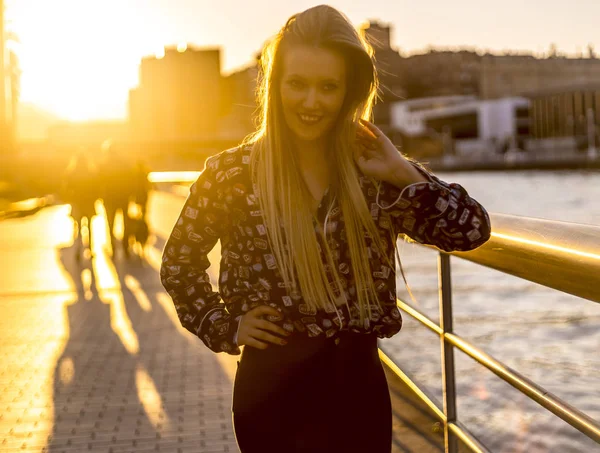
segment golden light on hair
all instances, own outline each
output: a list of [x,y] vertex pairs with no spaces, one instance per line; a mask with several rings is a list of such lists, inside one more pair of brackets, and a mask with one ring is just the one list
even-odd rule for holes
[[[334,309],[346,292],[333,261],[333,254],[326,241],[322,241],[326,263],[322,259],[314,232],[313,217],[310,208],[310,195],[304,186],[303,178],[297,165],[291,165],[294,155],[282,112],[280,90],[283,55],[290,46],[299,45],[320,46],[340,52],[351,71],[347,71],[346,98],[332,131],[329,160],[336,169],[331,176],[331,185],[344,215],[352,270],[356,284],[356,296],[360,312],[360,323],[367,322],[373,308],[380,309],[381,305],[374,288],[370,263],[364,259],[365,235],[373,238],[373,243],[392,270],[393,250],[389,253],[374,223],[360,186],[358,170],[353,160],[357,122],[361,118],[370,119],[378,88],[377,74],[373,59],[373,49],[361,34],[344,15],[332,7],[321,5],[292,16],[276,36],[263,49],[257,94],[260,114],[258,130],[243,142],[252,146],[251,163],[254,182],[260,194],[259,198],[271,244],[285,283],[299,290],[307,304],[313,308]],[[326,264],[332,271],[331,281],[327,281]]]

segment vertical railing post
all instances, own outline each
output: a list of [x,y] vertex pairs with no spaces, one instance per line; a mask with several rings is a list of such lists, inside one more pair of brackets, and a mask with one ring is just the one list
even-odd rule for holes
[[441,349],[443,389],[443,398],[444,412],[447,418],[447,422],[444,427],[445,447],[445,453],[458,453],[458,442],[456,437],[450,431],[447,423],[456,422],[457,417],[456,402],[455,369],[453,347],[445,341],[443,333],[453,333],[452,295],[451,278],[450,256],[440,252],[438,262],[439,285],[440,325],[442,332],[440,345]]

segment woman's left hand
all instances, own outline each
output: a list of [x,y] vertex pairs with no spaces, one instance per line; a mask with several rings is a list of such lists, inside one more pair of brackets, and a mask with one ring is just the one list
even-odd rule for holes
[[358,145],[355,157],[355,161],[362,173],[373,178],[398,185],[409,183],[412,177],[419,176],[410,164],[397,149],[388,137],[383,134],[380,129],[370,122],[361,119],[357,132],[357,141]]

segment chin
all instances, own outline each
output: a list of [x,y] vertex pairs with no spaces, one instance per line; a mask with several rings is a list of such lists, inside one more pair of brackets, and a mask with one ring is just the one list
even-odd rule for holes
[[312,131],[308,131],[304,129],[296,128],[292,131],[297,139],[304,142],[310,142],[319,141],[325,138],[329,134],[330,130],[325,130],[321,129]]
[[324,136],[325,138],[325,134],[303,134],[295,133],[296,138],[300,141],[305,142],[315,142],[321,140]]

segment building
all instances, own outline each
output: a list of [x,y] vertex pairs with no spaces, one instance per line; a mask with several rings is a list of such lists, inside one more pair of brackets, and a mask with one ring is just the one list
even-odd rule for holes
[[571,84],[561,87],[541,89],[527,93],[527,97],[531,99],[531,105],[530,118],[532,139],[537,141],[538,147],[572,149],[584,150],[592,146],[598,146],[600,142],[600,77],[595,83]]
[[256,92],[258,74],[259,70],[257,62],[230,74],[223,79],[223,97],[222,99],[224,114],[220,124],[219,133],[220,138],[227,140],[229,139],[240,140],[256,130],[257,111]]
[[220,119],[223,115],[220,49],[199,49],[178,47],[165,49],[164,56],[144,58],[141,63],[139,86],[129,92],[129,119],[132,139],[138,141],[193,141],[212,140],[217,139]]
[[402,72],[398,70],[402,59],[398,51],[392,48],[391,43],[392,26],[375,21],[370,21],[361,28],[366,40],[373,46],[375,60],[380,84],[380,98],[376,104],[374,110],[375,121],[384,132],[388,132],[390,122],[389,111],[389,105],[406,97],[406,93],[404,88],[405,82],[402,77]]
[[[426,53],[404,57],[391,44],[392,27],[374,21],[362,28],[368,40],[373,45],[377,64],[382,84],[382,102],[376,107],[375,120],[386,131],[393,129],[391,123],[390,105],[403,99],[411,99],[456,96],[476,96],[479,100],[514,98],[550,89],[563,92],[570,85],[577,87],[597,83],[600,79],[600,60],[590,47],[588,58],[568,58],[560,56],[555,52],[546,58],[538,58],[532,55],[522,54],[496,55],[479,53],[472,50],[430,50]],[[573,120],[577,128],[581,129],[582,120],[577,118]],[[535,131],[541,135],[540,124]]]
[[413,55],[402,59],[396,70],[402,75],[407,98],[409,99],[425,97],[462,95],[479,95],[480,88],[481,58],[477,53],[468,50],[454,51],[442,51],[432,50],[425,54]]
[[[458,95],[415,99],[394,103],[390,108],[392,121],[391,125],[396,141],[403,145],[405,153],[422,156],[424,151],[418,148],[424,145],[423,139],[428,137],[431,142],[437,141],[441,146],[438,151],[464,156],[471,156],[486,153],[496,153],[507,149],[510,144],[522,143],[529,135],[529,99],[516,97],[488,100],[482,100],[472,95]],[[431,153],[426,157],[432,157]]]
[[589,58],[577,58],[553,57],[541,59],[526,55],[487,55],[482,57],[479,90],[480,97],[484,99],[493,99],[511,96],[521,96],[527,93],[548,90],[563,89],[568,86],[578,86],[600,82],[600,60],[591,53]]

